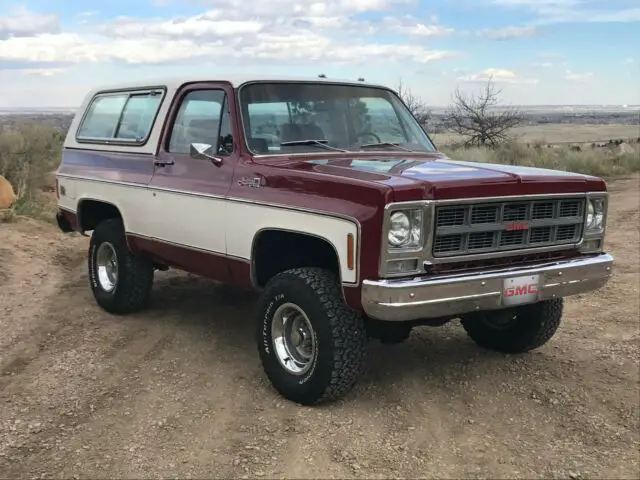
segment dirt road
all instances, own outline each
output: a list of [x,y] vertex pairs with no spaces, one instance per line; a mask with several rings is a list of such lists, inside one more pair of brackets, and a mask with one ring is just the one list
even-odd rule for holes
[[175,272],[158,273],[152,310],[126,318],[112,317],[97,309],[89,290],[84,266],[87,238],[60,235],[53,226],[26,220],[0,227],[0,476],[10,478],[66,477],[71,478],[247,477],[328,478],[436,477],[545,478],[637,478],[640,470],[639,299],[639,177],[613,183],[607,247],[618,258],[613,280],[603,291],[567,300],[565,321],[554,339],[538,351],[522,356],[507,356],[479,349],[466,336],[457,322],[444,327],[417,329],[406,343],[389,348],[372,342],[368,372],[351,395],[340,402],[318,408],[305,408],[283,401],[264,379],[253,340],[253,296],[217,286],[208,281]]

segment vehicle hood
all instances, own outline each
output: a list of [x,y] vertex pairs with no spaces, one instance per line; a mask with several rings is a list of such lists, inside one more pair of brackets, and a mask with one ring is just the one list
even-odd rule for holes
[[437,199],[492,196],[567,193],[580,193],[588,191],[599,191],[607,189],[604,181],[596,177],[563,171],[529,167],[454,160],[440,153],[412,154],[393,153],[392,154],[376,155],[364,154],[311,156],[295,162],[300,168],[324,174],[344,176],[359,180],[372,181],[386,184],[392,187],[396,194],[396,201],[416,199],[416,190],[420,191],[419,196],[423,199]]

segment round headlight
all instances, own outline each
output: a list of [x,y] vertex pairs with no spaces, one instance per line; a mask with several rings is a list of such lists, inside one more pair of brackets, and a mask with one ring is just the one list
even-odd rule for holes
[[589,201],[588,204],[587,217],[586,221],[587,227],[591,227],[593,223],[594,219],[595,209],[594,211],[594,206],[592,201]]
[[391,245],[397,247],[402,245],[410,239],[411,227],[409,218],[404,212],[394,212],[390,218],[390,227],[388,235],[388,240]]

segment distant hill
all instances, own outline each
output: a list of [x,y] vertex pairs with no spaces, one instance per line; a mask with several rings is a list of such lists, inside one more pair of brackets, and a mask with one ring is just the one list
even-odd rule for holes
[[[522,106],[516,107],[525,113],[525,121],[523,126],[568,125],[638,125],[640,130],[640,105],[618,106],[596,105],[542,105],[538,106]],[[31,108],[0,108],[0,129],[9,128],[17,123],[28,121],[43,122],[51,125],[65,134],[76,111],[72,108],[59,107],[39,110]],[[431,116],[425,126],[428,132],[434,134],[443,133],[450,129],[451,125],[444,107],[433,107]],[[281,120],[266,116],[259,121],[260,125],[254,125],[255,133],[271,134]]]

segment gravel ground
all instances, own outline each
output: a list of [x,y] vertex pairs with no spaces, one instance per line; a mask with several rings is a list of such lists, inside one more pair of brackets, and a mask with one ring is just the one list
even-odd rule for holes
[[518,357],[484,351],[471,342],[456,321],[444,327],[415,329],[409,341],[392,347],[371,343],[369,368],[353,393],[337,403],[308,409],[285,401],[269,386],[261,370],[253,340],[254,296],[179,272],[158,273],[152,308],[144,313],[124,318],[111,317],[94,305],[85,273],[86,237],[63,235],[50,225],[28,220],[0,226],[0,476],[11,478],[222,478],[385,478],[389,477],[508,478],[636,478],[640,477],[639,262],[640,185],[638,176],[610,184],[611,200],[606,248],[617,257],[613,280],[602,290],[567,300],[564,321],[555,337],[543,348]]

